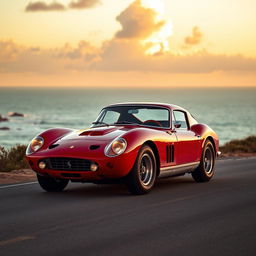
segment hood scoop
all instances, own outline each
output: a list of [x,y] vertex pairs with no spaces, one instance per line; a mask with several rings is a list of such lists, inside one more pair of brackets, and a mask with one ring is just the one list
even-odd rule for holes
[[101,128],[99,129],[93,129],[85,131],[79,134],[79,136],[101,136],[112,132],[116,130],[116,128]]

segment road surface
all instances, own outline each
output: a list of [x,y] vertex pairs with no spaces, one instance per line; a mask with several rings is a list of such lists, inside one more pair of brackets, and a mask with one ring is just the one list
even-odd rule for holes
[[85,255],[83,256],[112,255],[128,256],[155,255],[159,256],[166,255],[229,255],[236,256],[256,255],[256,158],[249,159],[221,160],[217,162],[215,177],[211,182],[202,184],[195,183],[190,175],[162,180],[158,182],[152,193],[142,196],[131,196],[123,185],[70,184],[63,193],[51,193],[43,192],[37,183],[20,184],[12,186],[0,186],[0,255],[6,256],[10,255],[57,256]]

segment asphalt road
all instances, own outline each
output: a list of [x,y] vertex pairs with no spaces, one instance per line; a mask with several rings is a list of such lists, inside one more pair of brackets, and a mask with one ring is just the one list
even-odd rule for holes
[[217,162],[216,172],[215,176],[211,182],[202,184],[195,183],[190,175],[169,179],[161,180],[150,194],[142,196],[131,196],[123,185],[70,184],[65,192],[59,193],[51,193],[43,192],[38,184],[33,183],[14,186],[0,186],[0,255],[4,256],[13,255],[53,256],[62,255],[83,255],[87,256],[104,255],[136,256],[147,255],[227,255],[238,256],[256,255],[256,158],[237,160],[221,160]]

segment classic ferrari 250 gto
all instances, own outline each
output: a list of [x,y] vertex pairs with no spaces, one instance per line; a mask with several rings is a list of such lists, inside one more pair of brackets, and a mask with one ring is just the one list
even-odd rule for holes
[[32,140],[27,149],[26,156],[31,167],[37,174],[38,181],[43,189],[50,192],[63,190],[67,185],[69,181],[76,182],[90,182],[97,183],[124,182],[132,194],[145,194],[152,189],[158,178],[183,175],[190,172],[196,182],[207,182],[213,177],[216,156],[220,155],[219,148],[219,142],[217,134],[207,125],[198,123],[192,115],[184,109],[175,105],[156,103],[121,103],[108,106],[102,109],[96,120],[89,129],[78,130],[59,128],[46,130]]

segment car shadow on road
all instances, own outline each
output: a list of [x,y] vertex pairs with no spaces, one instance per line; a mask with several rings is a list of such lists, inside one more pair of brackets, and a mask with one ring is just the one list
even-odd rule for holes
[[[79,183],[70,183],[64,191],[60,192],[49,193],[45,192],[39,193],[45,197],[54,197],[58,198],[62,197],[67,198],[76,198],[80,197],[85,198],[103,198],[116,197],[114,198],[121,197],[129,197],[133,196],[128,190],[125,184],[103,184]],[[175,191],[179,191],[180,189],[184,189],[193,186],[195,183],[191,177],[188,176],[169,178],[159,179],[156,183],[152,191],[148,194],[143,196],[150,196],[155,194],[175,193]]]

